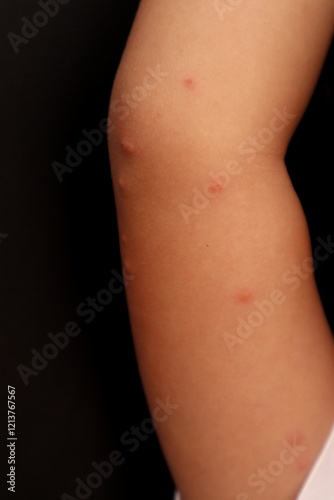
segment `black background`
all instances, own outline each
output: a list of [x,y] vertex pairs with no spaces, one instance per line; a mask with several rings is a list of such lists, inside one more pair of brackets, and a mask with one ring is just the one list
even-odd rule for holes
[[[65,493],[75,497],[76,477],[84,480],[93,470],[91,463],[107,460],[110,452],[116,448],[122,451],[126,461],[88,497],[95,500],[129,500],[137,498],[171,500],[173,485],[155,435],[151,435],[133,454],[120,443],[120,435],[149,416],[136,365],[124,293],[115,295],[112,302],[88,325],[76,313],[77,305],[107,286],[112,268],[121,271],[116,218],[109,166],[106,137],[71,173],[65,173],[61,184],[51,166],[54,161],[65,163],[66,146],[75,147],[83,138],[82,129],[93,130],[107,114],[112,83],[137,6],[138,0],[71,0],[26,44],[21,44],[16,55],[7,36],[9,32],[21,34],[23,15],[30,19],[40,7],[35,0],[2,0],[0,4],[1,41],[0,46],[1,80],[0,248],[0,296],[1,416],[2,498],[15,496],[7,492],[6,405],[8,384],[16,387],[17,465],[16,499],[57,500]],[[316,238],[334,234],[332,183],[334,94],[332,48],[307,112],[290,145],[287,157],[289,171],[306,213],[314,246]],[[46,334],[61,332],[68,321],[76,321],[82,330],[38,375],[29,376],[27,387],[16,369],[19,364],[30,366],[33,348],[39,351],[49,342]],[[334,256],[320,265],[316,274],[321,295],[330,323],[334,326],[333,298]]]

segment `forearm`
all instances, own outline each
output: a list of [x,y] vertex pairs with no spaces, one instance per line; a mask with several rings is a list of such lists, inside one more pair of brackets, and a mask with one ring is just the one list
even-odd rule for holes
[[[174,476],[182,487],[184,498],[235,498],[239,491],[254,492],[248,483],[250,475],[279,457],[284,442],[297,443],[306,448],[299,458],[271,486],[269,499],[283,499],[286,492],[298,490],[327,433],[334,415],[333,401],[334,362],[331,336],[320,304],[311,269],[311,253],[303,215],[282,165],[268,158],[263,175],[243,172],[231,181],[229,186],[186,224],[179,211],[176,200],[187,201],[186,190],[180,189],[178,176],[164,174],[163,164],[170,161],[162,151],[161,157],[139,192],[132,194],[130,185],[125,209],[119,192],[120,229],[126,240],[122,245],[122,256],[128,272],[137,277],[127,289],[131,321],[140,369],[149,402],[153,405],[155,398],[168,396],[181,407],[159,430],[165,452]],[[203,186],[202,179],[196,177],[189,185]],[[137,163],[135,169],[144,169],[145,165]],[[148,193],[145,189],[145,183],[152,183]]]

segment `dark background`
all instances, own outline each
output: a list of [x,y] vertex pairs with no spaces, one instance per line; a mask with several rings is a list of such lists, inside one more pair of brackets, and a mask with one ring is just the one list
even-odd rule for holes
[[[112,302],[88,324],[76,314],[77,306],[89,296],[95,297],[108,283],[113,268],[121,272],[116,218],[109,166],[106,137],[71,173],[65,173],[61,184],[52,167],[53,162],[65,163],[66,146],[75,147],[84,137],[82,131],[95,129],[107,114],[112,83],[137,6],[138,0],[69,0],[28,43],[19,45],[17,55],[7,37],[10,32],[21,35],[23,15],[31,20],[40,7],[35,0],[2,0],[0,4],[1,41],[0,45],[1,133],[0,198],[0,312],[1,399],[1,498],[10,497],[5,483],[8,470],[6,442],[7,433],[6,414],[7,385],[16,386],[17,464],[16,499],[59,500],[64,492],[75,498],[76,477],[84,481],[94,470],[91,464],[107,460],[111,450],[120,449],[126,461],[88,497],[94,500],[131,500],[136,498],[171,500],[173,485],[155,435],[150,435],[133,454],[119,440],[123,433],[149,416],[137,369],[129,325],[124,292],[114,296]],[[287,164],[308,218],[313,244],[318,236],[325,238],[334,232],[332,185],[334,93],[332,48],[310,105],[288,151]],[[31,368],[32,348],[40,352],[49,341],[47,334],[61,332],[69,321],[76,321],[82,330],[44,369],[29,377],[26,386],[16,368],[20,364]],[[320,265],[316,274],[322,299],[330,322],[334,327],[333,297],[334,256]]]

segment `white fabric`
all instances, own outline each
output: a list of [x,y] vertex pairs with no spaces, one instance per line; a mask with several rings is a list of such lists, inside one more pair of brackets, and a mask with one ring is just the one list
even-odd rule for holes
[[315,463],[312,468],[310,473],[297,499],[298,500],[334,500],[334,425]]
[[[296,500],[334,500],[334,424],[324,444],[305,482],[303,487]],[[181,497],[179,493],[175,492],[174,500],[181,500]]]

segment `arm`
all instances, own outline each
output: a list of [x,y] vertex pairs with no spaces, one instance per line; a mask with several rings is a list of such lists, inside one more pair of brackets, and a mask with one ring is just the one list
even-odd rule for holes
[[[164,452],[183,500],[245,500],[261,493],[268,500],[292,499],[300,489],[324,441],[334,419],[334,359],[333,340],[320,301],[310,265],[311,251],[306,220],[285,168],[284,157],[287,145],[308,103],[332,36],[334,13],[332,0],[204,2],[200,0],[142,0],[113,88],[109,115],[116,128],[109,134],[110,153],[123,260],[127,272],[136,276],[126,289],[129,311],[139,366],[149,404],[153,409],[155,397],[168,397],[180,407],[157,429]],[[278,477],[261,471],[284,454],[286,464]],[[289,455],[283,449],[298,450]]]

